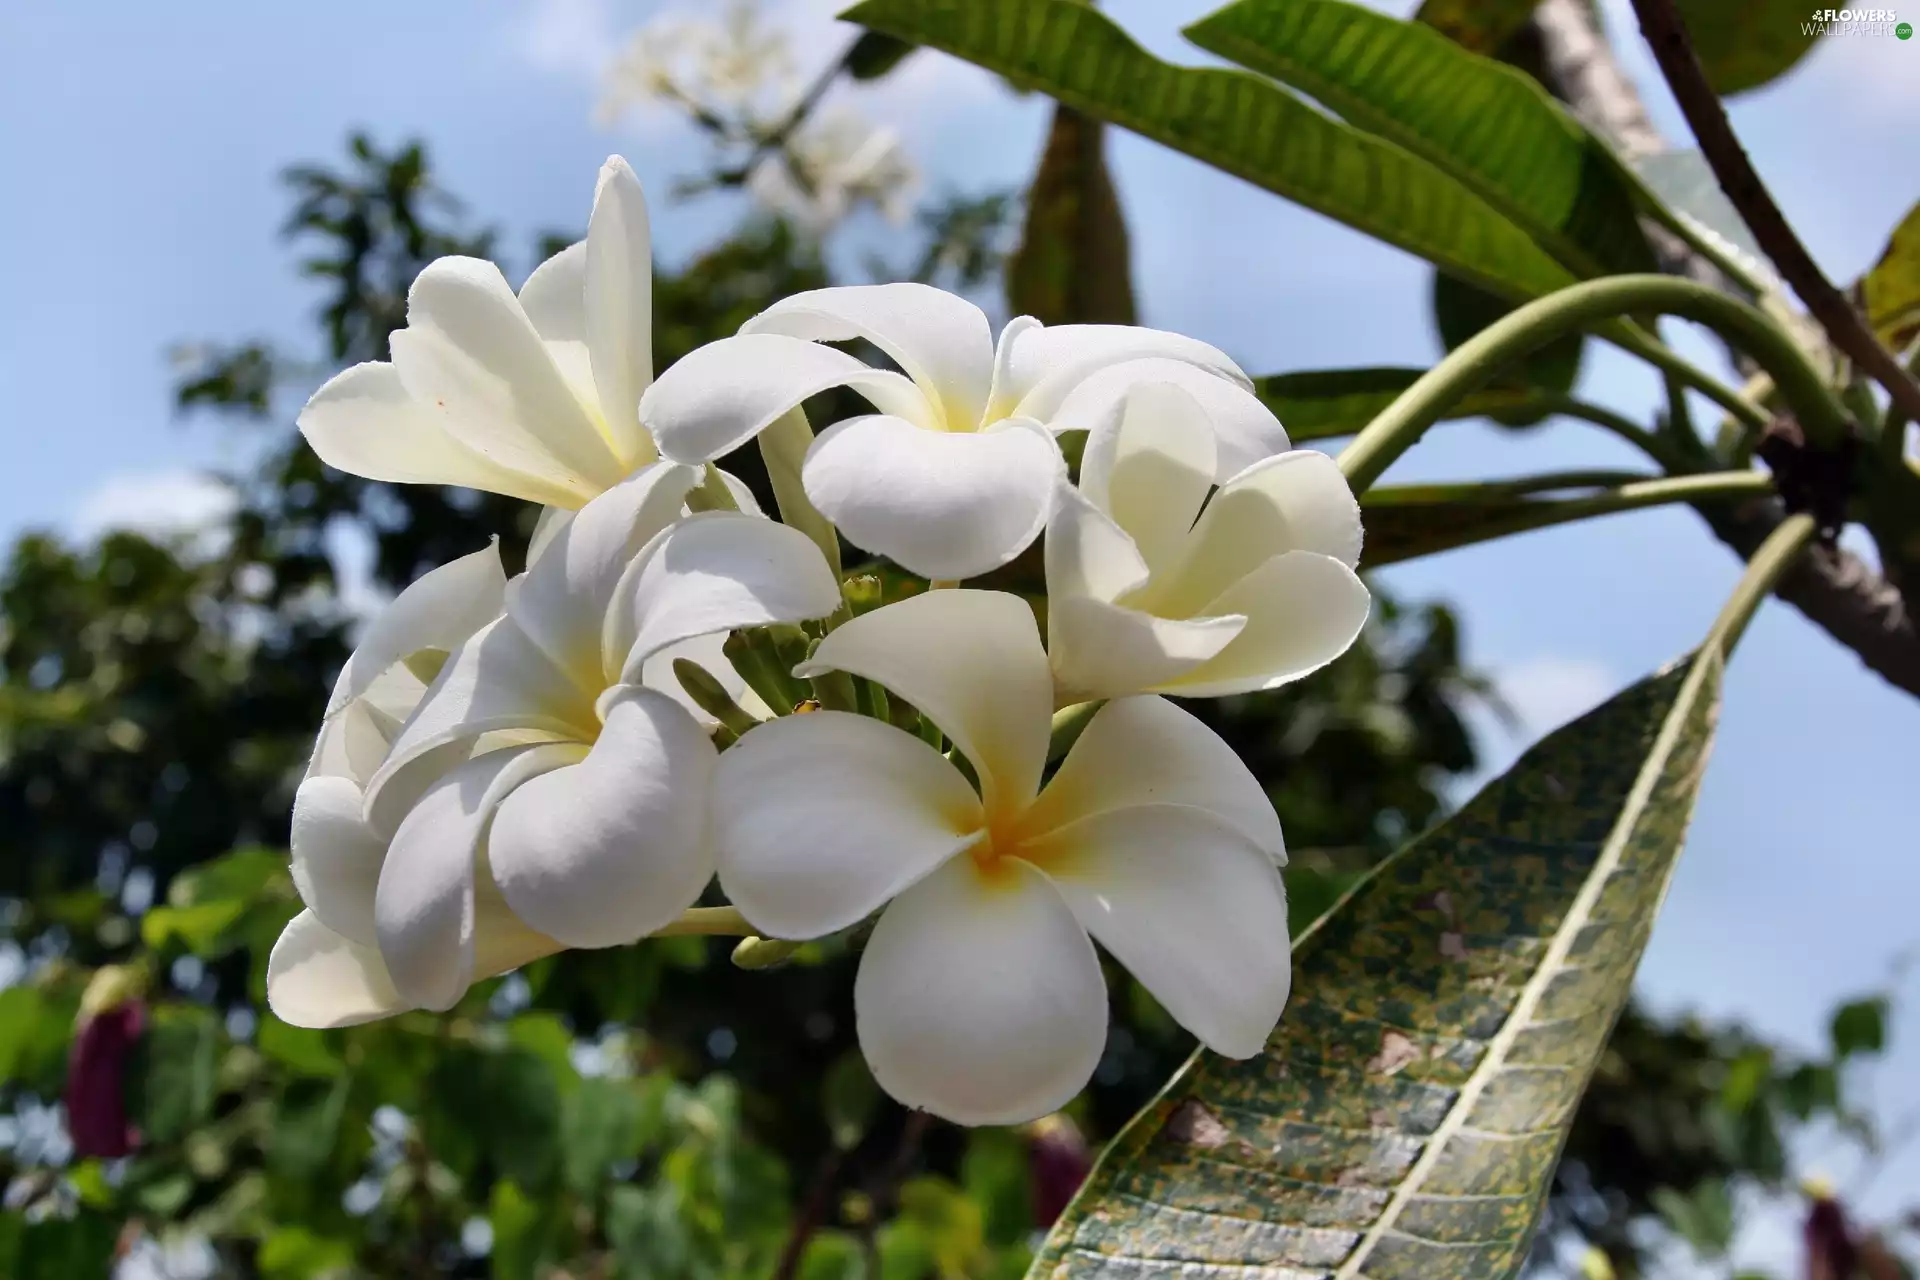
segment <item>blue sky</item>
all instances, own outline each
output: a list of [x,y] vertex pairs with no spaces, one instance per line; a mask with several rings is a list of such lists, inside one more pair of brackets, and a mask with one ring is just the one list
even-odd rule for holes
[[[167,347],[178,339],[267,337],[306,346],[314,293],[292,276],[275,228],[285,209],[276,174],[289,161],[335,157],[349,128],[428,139],[445,183],[523,247],[539,230],[582,226],[598,162],[619,149],[656,194],[695,160],[697,142],[662,118],[596,125],[597,69],[615,39],[666,6],[591,0],[295,6],[207,0],[183,7],[120,3],[0,6],[0,171],[8,176],[0,217],[11,305],[0,311],[0,537],[37,524],[77,531],[179,511],[205,501],[192,470],[244,462],[246,433],[169,415]],[[1741,1018],[1794,1043],[1817,1045],[1835,999],[1882,985],[1891,956],[1919,940],[1920,867],[1907,796],[1920,732],[1920,704],[1890,691],[1788,607],[1765,608],[1730,670],[1721,735],[1689,846],[1641,974],[1643,992],[1659,1006]],[[1119,136],[1111,152],[1133,233],[1145,321],[1215,341],[1254,372],[1433,359],[1422,263],[1142,140]],[[1471,660],[1495,673],[1538,733],[1684,651],[1700,637],[1738,573],[1737,563],[1686,513],[1639,514],[1443,556],[1387,575],[1403,594],[1450,597],[1462,610]],[[1786,209],[1832,277],[1849,280],[1869,264],[1920,188],[1920,41],[1831,39],[1785,81],[1735,103],[1734,120]],[[1038,152],[1045,108],[950,60],[924,54],[862,105],[901,127],[933,187],[1015,185]],[[1562,424],[1520,437],[1470,425],[1436,432],[1393,472],[1396,480],[1636,463],[1599,434]],[[1204,62],[1176,33],[1207,5],[1127,0],[1108,9],[1160,53]],[[1635,412],[1654,403],[1655,383],[1625,357],[1593,351],[1583,391]],[[1920,1103],[1920,1009],[1913,1009],[1878,1080],[1889,1116]],[[845,37],[823,3],[788,0],[769,9],[791,25],[803,60],[824,59]],[[656,197],[656,240],[670,259],[695,249],[716,225],[713,205],[673,207]],[[1896,1186],[1920,1176],[1912,1156],[1881,1178],[1874,1206],[1891,1211]],[[1519,746],[1489,725],[1489,751],[1505,761]],[[1650,94],[1669,137],[1684,135],[1664,97]],[[1627,60],[1644,88],[1657,82],[1636,45]],[[1763,1232],[1750,1247],[1777,1257],[1786,1237]],[[1608,4],[1616,29],[1632,31],[1622,4]]]

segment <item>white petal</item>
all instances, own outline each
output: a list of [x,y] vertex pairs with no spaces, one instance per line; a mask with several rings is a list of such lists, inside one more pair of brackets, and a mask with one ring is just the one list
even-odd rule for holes
[[1236,830],[1201,810],[1165,804],[1111,811],[1063,829],[1028,847],[1083,925],[1148,988],[1172,1016],[1210,1048],[1233,1058],[1259,1054],[1286,1004],[1291,976],[1286,899],[1279,872],[1266,855]]
[[382,686],[388,683],[400,684],[399,676],[406,675],[419,693],[425,688],[403,668],[397,668],[377,681],[369,695],[350,702],[339,711],[324,719],[304,778],[341,777],[362,787],[385,760],[390,746],[387,718],[373,703],[374,695],[384,693]]
[[1055,681],[1055,705],[1064,706],[1092,699],[1120,697],[1167,685],[1222,652],[1245,627],[1245,618],[1235,615],[1186,620],[1160,618],[1132,609],[1091,598],[1049,598],[1048,654]]
[[1285,864],[1285,848],[1277,815],[1262,786],[1228,744],[1194,716],[1163,698],[1145,696],[1116,699],[1102,708],[1089,723],[1026,816],[1022,829],[1036,835],[1091,816],[1144,805],[1173,805],[1200,809],[1227,823],[1277,863]]
[[313,777],[300,784],[292,809],[290,841],[293,879],[303,903],[333,931],[364,945],[375,946],[374,897],[387,842],[364,821],[362,789],[345,777]]
[[1134,326],[1104,325],[1035,326],[1016,331],[1012,325],[1001,340],[1011,346],[1003,361],[1003,378],[993,394],[1006,413],[1050,423],[1068,394],[1085,379],[1106,366],[1147,357],[1162,357],[1194,364],[1245,385],[1250,385],[1244,374],[1226,355],[1208,344],[1173,333]]
[[838,287],[803,292],[776,303],[742,326],[741,333],[777,333],[826,343],[864,338],[887,354],[942,408],[945,430],[966,431],[980,425],[993,368],[994,346],[990,327],[984,312],[964,298],[927,285],[910,282]]
[[[392,831],[436,772],[440,749],[460,746],[492,731],[521,730],[563,739],[590,742],[600,726],[593,704],[599,690],[582,690],[508,617],[483,629],[455,651],[367,787],[366,812],[375,830]],[[425,770],[412,768],[419,761]]]
[[492,874],[509,907],[532,928],[573,947],[603,947],[626,944],[669,923],[697,899],[714,872],[708,829],[711,778],[716,754],[704,731],[682,708],[657,691],[635,688],[612,700],[600,736],[583,760],[521,784],[499,807],[487,848]]
[[605,684],[603,645],[607,616],[622,576],[642,547],[679,517],[685,497],[700,478],[697,469],[657,462],[591,500],[552,538],[527,571],[506,587],[507,609],[517,624],[584,688],[598,688]]
[[1295,550],[1273,558],[1211,601],[1203,611],[1210,615],[1238,613],[1248,620],[1238,636],[1219,655],[1158,687],[1158,691],[1185,697],[1214,697],[1276,688],[1318,670],[1345,652],[1359,636],[1370,611],[1370,593],[1355,573],[1336,558]]
[[652,380],[651,249],[648,214],[641,185],[624,158],[610,157],[600,171],[586,244],[585,309],[593,377],[606,427],[619,457],[630,466],[652,460],[655,448],[637,418],[639,397]]
[[692,637],[777,622],[794,622],[826,616],[840,606],[840,587],[814,543],[798,530],[759,517],[711,511],[687,517],[657,537],[632,564],[619,589],[606,641],[611,662],[624,657],[621,682],[638,683],[647,660],[667,647]]
[[835,349],[778,334],[741,334],[699,347],[668,368],[640,399],[640,418],[667,459],[692,464],[709,462],[741,446],[806,398],[837,386],[848,386],[870,400],[881,410],[931,424],[935,413],[917,386],[899,374],[873,368]]
[[1291,448],[1289,438],[1277,418],[1257,397],[1238,382],[1200,365],[1164,357],[1150,357],[1117,363],[1091,374],[1071,389],[1047,424],[1055,432],[1078,430],[1096,432],[1116,419],[1127,390],[1145,381],[1173,383],[1199,402],[1216,438],[1217,456],[1213,479],[1221,484],[1248,466]]
[[1089,436],[1081,465],[1079,487],[1088,499],[1107,514],[1131,537],[1145,563],[1157,572],[1173,563],[1183,550],[1213,484],[1217,449],[1205,411],[1191,394],[1168,382],[1143,382],[1133,387],[1121,402],[1119,415]]
[[695,637],[670,645],[655,653],[643,663],[640,684],[664,694],[679,704],[697,721],[710,730],[718,721],[692,700],[674,673],[673,664],[678,659],[688,660],[703,668],[738,705],[751,712],[758,701],[724,653],[725,636],[721,633]]
[[446,416],[414,400],[392,364],[368,361],[338,373],[313,394],[298,417],[298,428],[323,462],[341,471],[380,481],[462,486],[542,502],[575,500],[567,484],[541,470],[523,471],[474,450],[448,432]]
[[1024,805],[1036,792],[1050,735],[1051,679],[1033,615],[1026,602],[1011,594],[959,589],[933,590],[861,615],[833,630],[794,674],[805,677],[836,668],[873,680],[904,698],[939,727],[978,771],[987,809]]
[[715,844],[721,885],[728,899],[762,932],[782,938],[817,938],[855,924],[979,838],[984,821],[979,800],[958,770],[919,738],[872,719],[840,712],[824,711],[776,720],[752,730],[720,756],[714,784]]
[[271,951],[267,972],[267,996],[270,1010],[283,1021],[298,1027],[325,1029],[357,1025],[399,1013],[410,1007],[395,990],[377,950],[351,941],[328,929],[311,910],[300,912],[285,928]]
[[578,345],[584,357],[587,338],[585,302],[587,266],[586,241],[579,241],[561,250],[536,267],[523,284],[518,296],[521,306],[541,340],[549,345],[558,344]]
[[978,576],[1011,561],[1037,537],[1045,524],[1053,486],[1066,470],[1057,446],[1038,425],[1014,418],[983,432],[950,433],[925,430],[901,418],[878,415],[843,420],[821,433],[808,452],[802,474],[808,497],[854,544],[889,558],[920,577],[955,580]]
[[745,514],[759,516],[765,515],[755,494],[745,481],[725,470],[715,467],[716,471],[739,510]]
[[488,823],[503,798],[529,779],[579,757],[576,747],[537,747],[493,752],[463,764],[428,788],[397,829],[380,872],[374,912],[380,951],[396,990],[413,1006],[442,1011],[455,1005],[475,978],[476,890],[477,860]]
[[1049,604],[1065,599],[1085,597],[1105,601],[1116,600],[1146,583],[1151,572],[1130,535],[1080,490],[1063,483],[1056,485],[1053,508],[1043,549]]
[[1130,602],[1165,616],[1191,616],[1273,556],[1295,549],[1331,557],[1351,568],[1357,566],[1361,548],[1361,518],[1358,504],[1337,464],[1325,454],[1303,448],[1265,460],[1230,480],[1213,498],[1195,526],[1182,563],[1157,576],[1150,591],[1151,601]]
[[994,875],[982,875],[971,858],[954,858],[896,899],[883,913],[862,955],[854,990],[858,1038],[877,1082],[900,1102],[966,1125],[1013,1124],[1031,1120],[1060,1108],[1086,1085],[1105,1047],[1108,1001],[1099,962],[1085,930],[1044,875],[1016,859],[1003,859]]
[[448,432],[475,450],[504,465],[567,482],[582,499],[621,480],[625,469],[566,381],[520,303],[494,264],[473,258],[445,257],[430,264],[416,279],[409,293],[408,327],[391,338],[395,368],[415,401],[442,414]]
[[424,649],[450,653],[469,637],[501,614],[506,581],[495,542],[486,548],[457,559],[427,573],[406,588],[374,619],[338,677],[326,711],[329,717],[366,692],[374,681],[397,663]]
[[526,563],[530,565],[537,561],[560,531],[570,522],[576,512],[572,509],[554,506],[548,506],[543,508],[537,519],[531,535],[526,555]]

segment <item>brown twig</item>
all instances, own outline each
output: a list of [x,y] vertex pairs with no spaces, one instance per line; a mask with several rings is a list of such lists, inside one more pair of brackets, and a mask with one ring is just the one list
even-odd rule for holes
[[831,1205],[831,1194],[838,1180],[845,1152],[835,1144],[820,1160],[806,1196],[796,1213],[794,1222],[772,1275],[772,1280],[793,1280],[799,1271],[807,1245],[822,1224]]
[[1772,198],[1734,132],[1721,101],[1709,85],[1685,25],[1672,0],[1633,0],[1643,33],[1682,112],[1722,188],[1766,254],[1836,345],[1856,366],[1879,381],[1908,415],[1920,417],[1920,384],[1878,339],[1857,308],[1825,277]]

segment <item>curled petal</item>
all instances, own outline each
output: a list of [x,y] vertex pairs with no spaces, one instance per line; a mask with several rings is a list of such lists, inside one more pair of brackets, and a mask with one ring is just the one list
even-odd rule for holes
[[1076,488],[1061,482],[1055,488],[1054,507],[1043,549],[1050,606],[1064,599],[1084,597],[1105,601],[1115,601],[1145,584],[1151,572],[1132,537],[1107,513]]
[[1279,820],[1260,783],[1225,741],[1191,714],[1159,696],[1118,698],[1104,706],[1087,726],[1024,819],[1023,830],[1035,836],[1093,816],[1146,805],[1183,806],[1207,812],[1232,827],[1274,861],[1285,864],[1285,848]]
[[1114,426],[1128,390],[1143,382],[1158,382],[1176,385],[1197,401],[1213,434],[1216,453],[1212,479],[1220,484],[1255,463],[1290,449],[1290,441],[1281,423],[1259,398],[1238,381],[1206,367],[1183,360],[1157,356],[1125,361],[1099,370],[1080,381],[1065,397],[1047,425],[1056,432],[1086,430],[1091,440]]
[[506,582],[496,542],[487,547],[432,570],[407,587],[375,618],[338,677],[326,711],[331,717],[350,701],[365,694],[376,679],[396,664],[424,649],[449,653],[501,613]]
[[674,700],[708,730],[719,722],[688,695],[672,668],[677,659],[686,659],[702,667],[738,706],[759,718],[765,719],[771,712],[746,684],[724,652],[725,635],[717,633],[691,638],[668,646],[649,657],[643,665],[639,683]]
[[[526,572],[507,587],[507,609],[518,626],[584,689],[603,685],[607,658],[602,649],[608,614],[623,574],[642,547],[679,517],[686,495],[701,477],[695,468],[657,462],[591,500],[554,535]],[[619,657],[611,661],[617,673]]]
[[963,431],[977,427],[982,417],[993,367],[994,345],[985,313],[964,298],[927,285],[910,282],[838,287],[803,292],[776,303],[742,326],[742,333],[776,333],[825,343],[865,338],[892,358],[941,410],[946,430]]
[[1081,324],[1050,326],[1009,324],[1000,341],[1010,349],[1002,353],[993,398],[996,406],[1007,406],[1008,414],[1051,423],[1069,392],[1099,370],[1126,361],[1158,356],[1195,365],[1243,385],[1250,385],[1243,372],[1223,353],[1206,343],[1174,333],[1134,326]]
[[377,949],[351,941],[327,928],[311,910],[301,912],[286,926],[270,953],[266,982],[269,1008],[281,1020],[297,1027],[325,1029],[357,1025],[402,1012],[410,1007],[397,993]]
[[798,530],[760,518],[735,513],[709,512],[687,517],[654,539],[629,568],[620,585],[605,640],[609,665],[623,662],[621,682],[639,683],[646,662],[665,648],[691,638],[740,628],[824,617],[840,606],[840,587],[815,544]]
[[324,463],[346,473],[389,482],[455,485],[515,496],[532,501],[577,503],[578,497],[566,477],[547,465],[524,471],[468,446],[449,432],[446,416],[414,400],[391,363],[368,361],[338,373],[313,394],[297,418],[300,431]]
[[877,923],[860,962],[854,993],[858,1038],[877,1082],[900,1102],[966,1125],[1011,1124],[1030,1120],[1059,1109],[1086,1085],[1105,1047],[1108,1001],[1099,962],[1086,931],[1045,876],[1018,859],[1004,859],[987,875],[968,856],[952,859],[895,899]]
[[377,701],[390,695],[406,706],[402,714],[409,714],[426,687],[404,668],[394,668],[386,675],[376,679],[366,695],[350,702],[324,719],[305,777],[337,777],[349,780],[358,787],[364,786],[385,760],[398,725]]
[[518,295],[521,306],[576,399],[584,405],[598,404],[598,395],[594,385],[590,351],[588,346],[584,305],[587,266],[585,241],[578,242],[550,257],[529,275]]
[[1176,561],[1212,488],[1217,451],[1207,417],[1199,402],[1187,391],[1169,382],[1144,382],[1133,387],[1122,401],[1120,415],[1107,427],[1090,435],[1081,461],[1080,490],[1130,535],[1147,565],[1157,572]]
[[667,924],[695,902],[714,871],[707,827],[714,747],[695,721],[671,699],[653,690],[632,688],[612,699],[599,738],[582,760],[521,783],[500,805],[487,847],[491,872],[509,908],[531,928],[574,948],[606,947],[628,943]]
[[1238,614],[1187,620],[1162,618],[1093,598],[1049,599],[1048,654],[1056,686],[1055,704],[1063,706],[1096,698],[1120,697],[1167,685],[1221,653],[1245,627],[1246,619]]
[[444,257],[424,268],[409,292],[408,327],[391,338],[395,368],[416,402],[443,415],[448,432],[502,465],[565,481],[581,500],[619,481],[626,471],[568,383],[496,265],[474,258]]
[[547,746],[493,752],[463,764],[429,787],[398,828],[380,871],[374,910],[379,949],[395,989],[412,1006],[442,1011],[455,1005],[475,978],[476,896],[477,861],[488,824],[502,798],[529,779],[579,757],[579,748]]
[[1214,497],[1200,517],[1187,544],[1185,558],[1153,583],[1151,605],[1135,602],[1167,616],[1191,616],[1204,611],[1213,600],[1272,557],[1288,551],[1305,551],[1333,558],[1351,569],[1358,565],[1361,548],[1361,515],[1358,503],[1333,458],[1303,448],[1271,458],[1232,478]]
[[303,903],[334,932],[363,945],[375,946],[374,897],[387,842],[368,826],[362,813],[362,789],[347,778],[322,776],[306,779],[296,791],[291,822],[292,876]]
[[802,474],[807,496],[854,544],[892,559],[916,575],[953,581],[977,576],[1009,562],[1037,538],[1045,524],[1054,485],[1066,472],[1058,447],[1041,427],[1022,420],[1009,420],[981,433],[928,431],[898,417],[875,415],[844,420],[822,432],[808,451]]
[[745,443],[803,400],[833,387],[846,386],[867,397],[879,410],[934,424],[934,409],[914,383],[894,372],[876,369],[838,350],[779,334],[753,333],[722,339],[694,350],[667,369],[640,399],[640,418],[668,460],[698,465],[716,459]]
[[920,739],[876,720],[837,711],[782,718],[756,728],[720,756],[714,784],[715,842],[720,880],[727,897],[760,931],[781,938],[815,938],[851,926],[979,838],[984,821],[979,800],[956,768]]
[[1355,573],[1338,559],[1303,551],[1293,551],[1274,557],[1204,606],[1206,615],[1242,614],[1247,620],[1239,635],[1214,658],[1157,687],[1158,691],[1185,697],[1215,697],[1276,688],[1318,670],[1345,652],[1360,635],[1370,611],[1370,593]]
[[526,561],[529,566],[537,561],[558,534],[574,516],[575,510],[564,507],[548,506],[543,508],[535,523],[526,553]]
[[939,727],[976,769],[989,811],[1007,804],[1023,806],[1037,791],[1050,733],[1051,679],[1032,612],[1019,597],[1004,593],[954,589],[930,591],[861,615],[833,630],[794,674],[805,677],[837,669],[870,679],[898,694]]
[[654,446],[638,420],[638,401],[652,379],[651,247],[648,211],[639,181],[623,157],[610,157],[600,171],[586,244],[585,317],[593,380],[605,426],[617,455],[629,465],[653,460]]
[[1287,1002],[1291,976],[1286,900],[1280,874],[1266,855],[1231,826],[1198,809],[1168,804],[1108,811],[1062,829],[1028,847],[1080,921],[1184,1025],[1212,1050],[1240,1059],[1260,1053]]

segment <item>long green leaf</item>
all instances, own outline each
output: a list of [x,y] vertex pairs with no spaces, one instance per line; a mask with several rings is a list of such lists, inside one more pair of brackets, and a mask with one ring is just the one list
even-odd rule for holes
[[1611,151],[1561,107],[1529,76],[1462,47],[1427,25],[1399,20],[1340,0],[1239,0],[1184,30],[1195,44],[1310,95],[1360,128],[1391,140],[1463,182],[1530,235],[1570,270],[1582,276],[1653,271],[1659,268],[1635,217],[1634,181]]
[[1825,27],[1809,20],[1816,7],[1803,0],[1675,0],[1677,8],[1685,22],[1708,81],[1716,93],[1726,96],[1760,87],[1788,71],[1811,50]]
[[1519,1273],[1576,1105],[1624,1002],[1685,832],[1716,722],[1721,664],[1717,648],[1646,679],[1546,739],[1453,818],[1389,859],[1296,945],[1294,998],[1262,1057],[1238,1062],[1201,1052],[1117,1139],[1041,1249],[1030,1278],[1283,1276],[1288,1280],[1489,1280]]
[[[1427,371],[1414,368],[1366,367],[1346,369],[1303,371],[1256,378],[1255,391],[1286,427],[1290,439],[1296,443],[1357,433]],[[1534,407],[1534,398],[1521,389],[1490,387],[1471,394],[1449,408],[1447,418],[1471,418],[1499,412],[1524,411]]]
[[1896,350],[1902,350],[1920,334],[1920,205],[1916,205],[1895,229],[1882,255],[1861,281],[1860,287],[1869,321],[1882,339]]
[[1175,148],[1437,264],[1503,295],[1526,298],[1569,284],[1571,276],[1520,229],[1461,183],[1393,144],[1331,119],[1266,79],[1237,70],[1183,68],[1155,59],[1098,11],[1075,0],[865,0],[842,14],[843,19],[954,54],[1085,112]]

